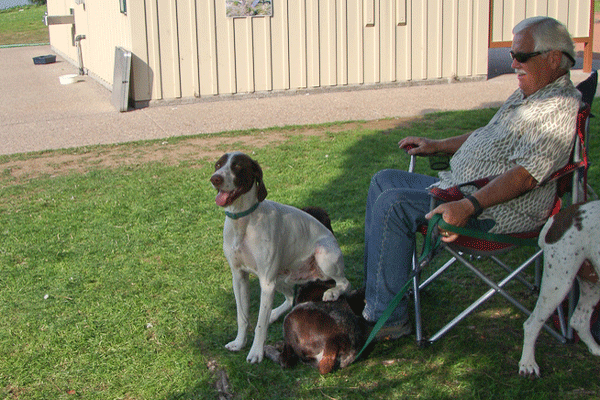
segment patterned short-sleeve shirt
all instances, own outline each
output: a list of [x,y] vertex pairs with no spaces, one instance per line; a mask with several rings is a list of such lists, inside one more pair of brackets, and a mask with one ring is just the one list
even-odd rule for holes
[[[499,175],[519,165],[525,168],[537,181],[541,182],[568,162],[574,138],[576,119],[581,97],[567,73],[545,87],[525,98],[521,89],[517,89],[508,99],[487,125],[474,131],[453,156],[450,161],[450,170],[439,172],[440,181],[437,185],[443,189],[462,183],[489,176]],[[490,232],[498,233],[521,232],[535,229],[544,223],[554,202],[557,185],[553,182],[537,188],[507,202],[487,208],[479,218],[493,219],[496,223]],[[465,187],[464,192],[472,192],[476,189]]]

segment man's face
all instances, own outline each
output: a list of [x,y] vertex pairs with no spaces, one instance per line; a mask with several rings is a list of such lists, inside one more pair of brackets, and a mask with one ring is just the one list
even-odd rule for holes
[[[521,63],[514,59],[510,67],[516,70],[520,88],[526,97],[531,95],[551,82],[555,79],[554,74],[554,65],[550,61],[549,54],[545,53],[532,57],[526,61]],[[511,49],[513,53],[530,53],[534,52],[534,41],[532,35],[525,29],[514,36]]]

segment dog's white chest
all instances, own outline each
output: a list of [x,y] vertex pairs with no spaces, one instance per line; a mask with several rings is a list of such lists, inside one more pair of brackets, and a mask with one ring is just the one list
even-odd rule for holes
[[229,234],[224,235],[223,249],[231,267],[249,272],[257,273],[257,257],[253,252],[254,246],[251,239],[245,230],[240,233],[239,231],[232,230]]

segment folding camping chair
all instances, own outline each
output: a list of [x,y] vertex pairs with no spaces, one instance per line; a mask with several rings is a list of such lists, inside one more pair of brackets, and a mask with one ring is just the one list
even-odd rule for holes
[[[414,299],[416,340],[421,345],[432,343],[439,339],[497,292],[527,316],[532,312],[506,290],[506,285],[516,279],[534,292],[539,289],[541,279],[542,251],[537,245],[537,237],[540,231],[522,233],[511,235],[496,235],[492,240],[486,233],[463,229],[462,233],[454,230],[462,236],[452,243],[441,243],[437,253],[446,252],[452,257],[422,282],[420,270],[431,260],[422,261],[422,265],[418,265],[416,248],[413,258],[413,276],[412,288]],[[421,292],[455,263],[460,263],[491,288],[428,339],[424,339],[423,335],[421,301]],[[587,183],[587,171],[588,163],[586,151],[591,103],[595,94],[598,79],[597,72],[593,71],[587,79],[576,87],[582,92],[584,105],[578,113],[575,139],[570,161],[564,168],[554,174],[549,180],[558,180],[558,190],[556,203],[551,215],[559,211],[564,198],[573,203],[585,201],[588,193],[593,192]],[[562,306],[557,309],[560,333],[546,323],[544,328],[560,342],[565,343],[573,338],[573,333],[567,322],[571,316],[575,306],[574,292],[572,289],[569,298],[569,306],[565,317]],[[521,244],[527,244],[534,246],[535,251],[528,259],[516,267],[511,267],[498,258],[500,254],[509,252]],[[508,274],[501,281],[495,281],[474,265],[474,261],[489,259]],[[533,264],[535,266],[534,284],[522,276],[522,272]],[[453,188],[438,194],[442,197],[455,194],[462,196],[459,190]],[[416,157],[411,156],[409,172],[414,172]],[[438,229],[429,229],[429,234],[436,234]],[[427,226],[421,232],[427,235]],[[476,185],[486,184],[479,180]],[[454,199],[447,196],[445,201]]]

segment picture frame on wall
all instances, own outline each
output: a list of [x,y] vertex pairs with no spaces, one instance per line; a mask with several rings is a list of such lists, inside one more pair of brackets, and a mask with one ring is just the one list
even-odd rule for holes
[[231,18],[246,17],[272,17],[272,0],[225,0],[226,4],[226,16]]

